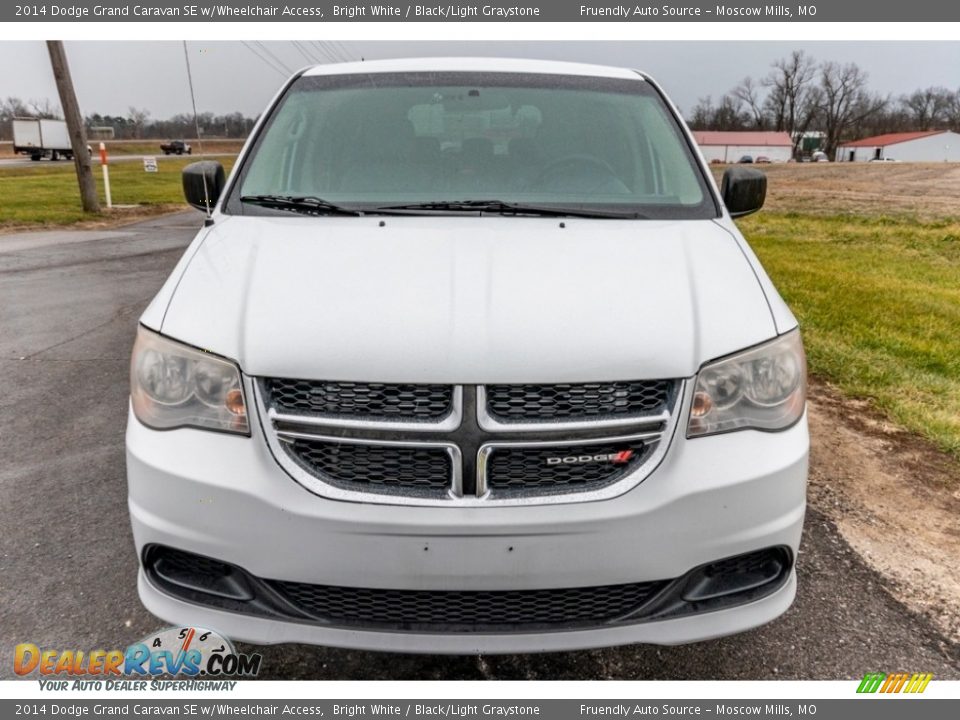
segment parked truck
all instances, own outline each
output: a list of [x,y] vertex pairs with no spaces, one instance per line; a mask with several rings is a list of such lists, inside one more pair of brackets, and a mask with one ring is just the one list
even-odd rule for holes
[[161,144],[160,148],[164,155],[177,154],[175,155],[192,154],[192,149],[190,145],[183,140],[172,140],[167,143]]
[[14,118],[13,123],[14,152],[18,154],[29,155],[32,161],[38,161],[47,156],[54,161],[61,159],[72,159],[73,154],[66,122],[61,120],[30,118]]

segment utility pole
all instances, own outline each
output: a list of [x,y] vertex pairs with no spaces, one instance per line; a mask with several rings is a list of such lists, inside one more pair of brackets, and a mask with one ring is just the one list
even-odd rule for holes
[[83,119],[79,107],[62,41],[46,41],[51,64],[68,130],[78,182],[83,210],[88,213],[100,213],[100,207],[93,175]]
[[190,92],[193,110],[198,149],[200,154],[203,154],[203,149],[198,119],[191,68],[189,58],[186,40],[183,40],[183,45]]

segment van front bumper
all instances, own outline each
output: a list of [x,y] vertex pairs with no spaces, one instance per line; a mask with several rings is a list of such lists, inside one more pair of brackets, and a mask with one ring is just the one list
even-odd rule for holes
[[243,604],[204,601],[202,594],[172,592],[141,566],[138,585],[142,601],[151,612],[168,622],[214,629],[233,639],[261,644],[296,642],[374,650],[441,653],[496,653],[549,651],[637,643],[680,644],[731,634],[769,622],[789,608],[797,588],[792,562],[798,551],[805,509],[808,447],[807,418],[781,433],[742,431],[687,441],[679,431],[659,468],[632,490],[610,500],[552,505],[480,507],[417,507],[346,502],[317,497],[292,480],[274,460],[257,426],[249,438],[188,429],[160,432],[142,426],[131,414],[127,432],[129,505],[137,551],[142,563],[148,548],[162,546],[217,560],[264,581],[380,591],[431,591],[454,594],[577,589],[673,581],[717,560],[780,547],[789,559],[783,574],[762,593],[748,592],[723,603],[702,602],[681,613],[640,614],[624,621],[470,630],[451,626],[441,631],[402,623],[372,622],[369,626],[341,625],[307,617],[296,618],[245,611]]

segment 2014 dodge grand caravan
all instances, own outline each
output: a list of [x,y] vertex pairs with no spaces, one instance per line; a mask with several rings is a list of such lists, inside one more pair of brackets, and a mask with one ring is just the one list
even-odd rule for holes
[[432,59],[319,66],[296,74],[271,102],[228,178],[210,160],[185,169],[187,200],[210,211],[206,223],[142,318],[133,352],[127,448],[130,511],[140,564],[139,593],[148,610],[173,623],[204,626],[252,643],[304,642],[360,648],[448,653],[540,651],[642,642],[678,644],[743,631],[783,614],[795,596],[795,565],[805,507],[808,437],[805,413],[805,361],[797,324],[730,218],[759,209],[766,190],[764,175],[747,168],[729,169],[719,192],[678,113],[651,78],[631,70],[535,61]]

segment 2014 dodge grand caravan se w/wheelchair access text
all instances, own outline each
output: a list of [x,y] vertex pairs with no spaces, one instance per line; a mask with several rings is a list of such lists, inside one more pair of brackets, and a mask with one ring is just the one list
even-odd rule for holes
[[750,168],[729,169],[719,192],[676,110],[650,78],[634,71],[550,62],[448,59],[370,62],[316,67],[291,78],[263,115],[229,178],[210,160],[184,170],[187,200],[212,213],[142,318],[133,354],[127,447],[130,513],[140,562],[139,593],[148,610],[171,622],[204,626],[252,643],[307,642],[332,646],[425,652],[507,652],[552,650],[631,643],[685,643],[736,632],[770,621],[788,609],[797,590],[794,567],[805,509],[808,439],[805,411],[805,358],[795,320],[730,218],[759,209],[766,191],[764,175]]

